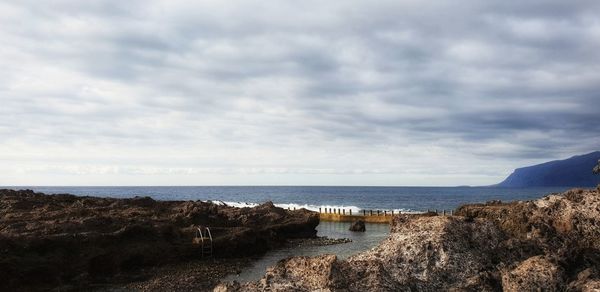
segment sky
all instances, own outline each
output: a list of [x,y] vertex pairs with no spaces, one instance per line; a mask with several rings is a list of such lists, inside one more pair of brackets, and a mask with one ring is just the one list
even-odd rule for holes
[[317,1],[182,1],[178,0],[108,1],[12,1],[0,0],[0,185],[395,185],[426,186],[481,185],[496,184],[518,167],[600,150],[600,1],[492,1],[467,0],[437,1],[365,1],[343,0]]

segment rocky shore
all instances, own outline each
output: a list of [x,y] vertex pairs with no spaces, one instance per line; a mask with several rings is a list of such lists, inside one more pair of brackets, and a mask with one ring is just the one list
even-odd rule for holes
[[454,216],[441,216],[433,214],[395,216],[390,236],[372,250],[353,256],[346,260],[338,260],[335,255],[325,255],[314,257],[294,257],[281,261],[269,270],[260,281],[245,283],[221,283],[214,291],[600,291],[600,188],[592,190],[575,189],[561,194],[553,194],[538,200],[507,203],[497,201],[484,204],[465,205],[457,209]]
[[[206,202],[156,201],[149,198],[117,199],[43,194],[30,191],[0,190],[0,291],[34,290],[163,291],[167,290],[188,291],[248,291],[536,291],[600,291],[600,189],[589,190],[577,189],[560,194],[553,194],[537,200],[506,203],[498,201],[460,206],[451,217],[432,213],[394,216],[390,236],[373,249],[340,261],[334,254],[314,257],[293,257],[281,261],[267,271],[260,281],[245,283],[217,283],[228,274],[238,272],[249,264],[251,257],[280,246],[323,245],[342,243],[348,240],[315,238],[315,228],[319,222],[318,214],[304,210],[288,211],[267,203],[254,208],[235,208]],[[210,225],[215,241],[214,258],[201,259],[197,248],[191,245],[194,225]]]
[[[137,282],[142,281],[149,271],[159,271],[164,268],[174,272],[189,261],[197,272],[193,280],[198,289],[210,288],[225,273],[243,264],[245,257],[261,254],[272,248],[284,245],[290,238],[313,238],[316,234],[315,228],[319,223],[318,213],[302,210],[290,211],[275,207],[271,202],[252,208],[237,208],[198,201],[156,201],[148,197],[127,199],[84,197],[65,194],[57,195],[47,195],[29,190],[0,190],[0,291],[33,290],[88,290],[109,284]],[[197,247],[191,244],[195,225],[210,226],[214,240],[214,259],[200,260],[200,254]],[[168,281],[171,272],[166,272],[164,280]],[[206,270],[206,261],[212,268]],[[170,265],[177,265],[175,269],[169,269]]]

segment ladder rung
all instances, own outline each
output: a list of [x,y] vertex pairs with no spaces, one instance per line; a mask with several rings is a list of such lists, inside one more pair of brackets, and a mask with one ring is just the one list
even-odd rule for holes
[[201,252],[202,257],[207,256],[212,256],[213,252],[213,247],[212,242],[213,240],[212,235],[209,228],[207,227],[203,228],[198,226],[196,234],[196,238],[200,240],[199,241]]

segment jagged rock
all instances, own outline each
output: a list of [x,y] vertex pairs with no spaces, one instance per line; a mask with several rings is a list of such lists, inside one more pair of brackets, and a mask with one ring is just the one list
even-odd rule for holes
[[210,226],[214,240],[214,257],[239,257],[260,254],[275,246],[283,245],[289,238],[314,237],[319,220],[318,213],[305,210],[289,211],[276,207],[270,202],[254,208],[237,208],[198,201],[156,201],[148,197],[139,197],[128,199],[97,198],[68,195],[47,195],[30,191],[0,190],[0,291],[23,290],[47,290],[76,281],[82,290],[86,290],[84,284],[115,275],[123,275],[147,266],[156,266],[200,257],[200,253],[191,245],[195,225]]
[[393,233],[375,249],[352,257],[347,260],[338,260],[334,255],[326,255],[312,258],[304,257],[296,257],[281,261],[266,274],[260,281],[243,284],[239,286],[232,284],[223,284],[217,287],[222,291],[312,291],[320,289],[326,291],[407,291],[414,289],[422,291],[445,290],[453,288],[463,288],[468,284],[465,280],[484,283],[477,288],[487,288],[487,275],[480,275],[492,262],[492,256],[502,237],[500,231],[493,224],[479,220],[475,222],[468,222],[461,218],[442,216],[433,217],[402,215],[395,218]]
[[362,220],[357,220],[352,223],[349,229],[351,231],[360,232],[364,232],[366,231],[365,222]]
[[540,247],[549,251],[581,249],[593,248],[600,249],[600,196],[600,190],[572,189],[560,195],[550,195],[538,200],[490,205],[482,204],[465,205],[458,208],[455,214],[470,217],[483,218],[493,221],[507,233],[516,238],[533,241]]

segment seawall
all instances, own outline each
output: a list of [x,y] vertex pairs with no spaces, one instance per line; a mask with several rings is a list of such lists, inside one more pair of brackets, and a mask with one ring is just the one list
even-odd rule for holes
[[[358,220],[362,220],[367,223],[383,223],[390,224],[394,216],[401,214],[400,212],[375,210],[362,210],[362,212],[357,214],[352,214],[352,210],[340,209],[328,209],[328,208],[323,211],[321,208],[319,211],[319,216],[321,221],[344,222],[353,222]],[[433,211],[427,210],[427,212],[419,213],[415,213],[418,214],[453,215],[453,210],[448,211],[444,210],[438,211],[437,209]]]
[[383,215],[385,214],[375,215],[346,215],[330,213],[320,213],[320,221],[347,222],[353,222],[357,220],[362,220],[367,223],[385,223],[389,224],[392,220],[393,216],[391,214]]

